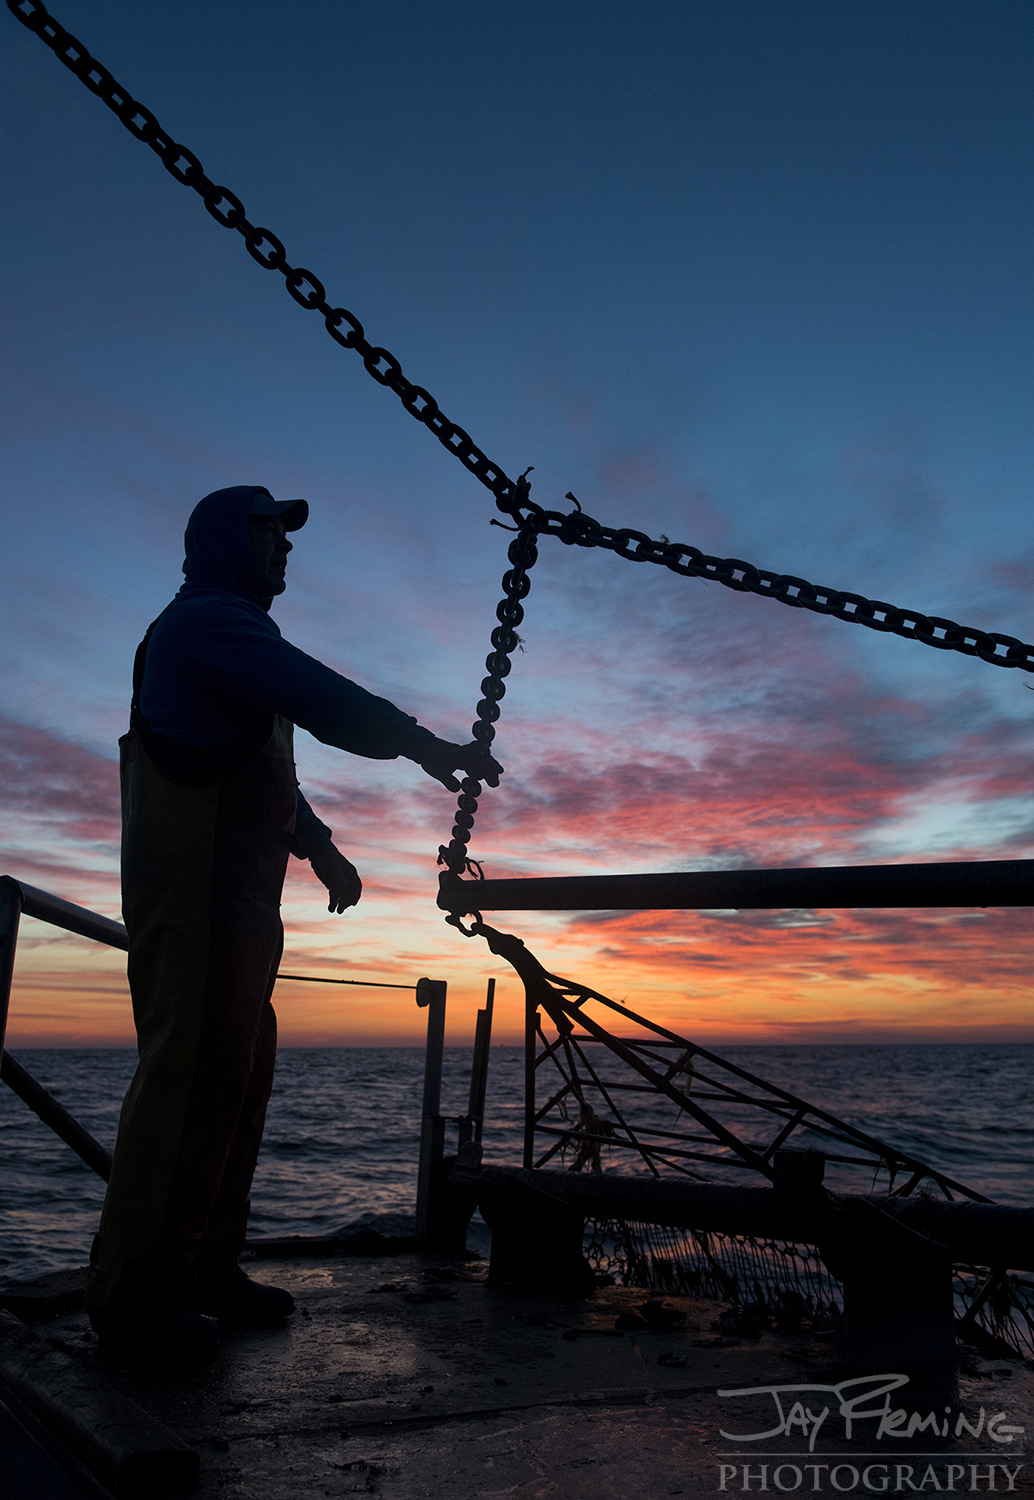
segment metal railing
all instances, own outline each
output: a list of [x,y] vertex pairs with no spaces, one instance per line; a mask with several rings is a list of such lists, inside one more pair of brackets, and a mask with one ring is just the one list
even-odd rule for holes
[[441,876],[438,906],[450,912],[584,910],[880,908],[884,907],[1034,906],[1034,859],[833,867],[773,868],[579,876],[539,876],[498,879],[462,880],[447,872]]
[[[128,951],[128,933],[122,924],[11,877],[0,877],[0,1079],[105,1182],[110,1180],[112,1158],[106,1149],[4,1047],[21,914],[106,945]],[[458,1145],[482,1138],[484,1119],[495,981],[489,979],[486,1005],[477,1016],[468,1112],[458,1116],[441,1115],[441,1098],[447,981],[422,978],[413,984],[281,974],[285,980],[412,990],[418,1005],[428,1009],[428,1021],[416,1211],[418,1239],[426,1239],[434,1182],[444,1156],[447,1125],[457,1126]]]
[[128,952],[128,934],[122,924],[8,876],[0,877],[0,1054],[0,1078],[93,1170],[105,1181],[109,1181],[112,1162],[110,1154],[4,1047],[20,920],[22,913],[73,933]]

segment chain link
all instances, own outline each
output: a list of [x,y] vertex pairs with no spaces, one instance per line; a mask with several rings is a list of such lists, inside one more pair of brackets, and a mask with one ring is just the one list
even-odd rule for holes
[[[763,569],[737,559],[712,557],[689,545],[653,539],[637,529],[606,527],[578,509],[568,514],[547,510],[530,500],[526,479],[515,483],[479,449],[468,433],[449,420],[428,392],[405,378],[399,361],[387,349],[369,344],[361,321],[344,308],[330,306],[322,283],[310,270],[290,265],[283,244],[270,230],[250,224],[240,198],[208,179],[198,157],[163,131],[155,116],[129,94],[80,42],[57,23],[37,0],[6,0],[11,13],[45,42],[88,88],[111,108],[130,132],[156,152],[174,179],[198,192],[215,221],[242,234],[249,254],[264,268],[279,271],[292,298],[304,309],[318,311],[335,342],[358,353],[371,376],[398,396],[406,410],[419,421],[495,496],[497,507],[516,521],[520,536],[510,547],[514,569],[506,579],[523,579],[524,594],[507,594],[504,604],[522,614],[518,600],[527,593],[526,569],[534,562],[536,536],[554,536],[566,545],[605,548],[632,562],[654,562],[682,576],[708,579],[740,592],[748,592],[946,650],[956,651],[999,666],[1034,671],[1034,647],[1014,637],[971,627]],[[475,736],[490,744],[505,672],[489,668],[493,698],[485,686]],[[455,830],[449,852],[467,847],[469,823],[462,839]],[[513,635],[517,614],[508,624],[500,614],[500,629]],[[473,808],[463,807],[457,817],[473,818]],[[481,787],[465,794],[476,801]]]
[[[481,683],[482,697],[477,706],[477,718],[472,727],[473,737],[487,755],[495,738],[495,724],[500,715],[499,703],[506,693],[505,680],[511,669],[511,655],[520,644],[518,629],[524,618],[523,601],[531,590],[529,572],[537,560],[538,553],[533,529],[526,527],[520,531],[509,546],[507,555],[511,566],[502,579],[503,596],[496,610],[497,624],[490,635],[492,650],[485,659],[486,674]],[[439,847],[438,864],[446,866],[447,874],[457,876],[467,873],[483,879],[480,865],[469,858],[468,848],[482,786],[477,778],[468,775],[462,782],[449,844]],[[515,495],[518,502],[527,500],[529,486],[526,473],[516,481]],[[452,914],[445,919],[457,926]]]
[[409,413],[424,424],[501,503],[511,498],[514,486],[504,470],[490,460],[463,429],[450,422],[430,395],[404,377],[399,361],[388,351],[368,343],[362,324],[348,310],[330,306],[323,285],[311,271],[289,264],[283,243],[267,229],[251,224],[241,200],[226,188],[211,182],[196,155],[172,139],[162,128],[154,114],[130,95],[78,40],[58,24],[38,0],[6,0],[12,14],[39,37],[78,78],[114,112],[135,137],[150,147],[178,182],[195,190],[216,222],[243,235],[247,250],[261,267],[282,273],[290,296],[303,308],[320,312],[330,335],[344,347],[357,351],[371,377],[398,394]]
[[816,585],[793,575],[776,573],[735,558],[721,558],[708,555],[689,545],[669,541],[665,536],[656,541],[638,530],[605,526],[579,509],[569,513],[547,510],[526,498],[507,497],[508,504],[499,503],[522,529],[530,529],[537,536],[554,536],[567,545],[604,548],[634,562],[654,562],[680,575],[718,582],[731,589],[774,599],[790,607],[801,608],[923,643],[938,649],[956,651],[1002,667],[1034,671],[1034,646],[1009,635],[963,626],[940,616],[928,615],[831,587]]

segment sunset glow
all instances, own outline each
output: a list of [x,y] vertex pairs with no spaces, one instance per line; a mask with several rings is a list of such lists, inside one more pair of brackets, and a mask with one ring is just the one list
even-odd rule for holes
[[[122,1],[67,0],[61,16],[288,245],[511,474],[534,464],[532,498],[561,510],[569,487],[598,519],[1029,640],[1034,572],[1030,363],[1030,100],[1016,9],[927,11],[916,32],[893,6],[869,35],[855,6],[830,14],[812,36],[809,8],[673,6],[599,13],[590,47],[574,10],[412,9],[404,37],[379,5],[268,11],[241,52],[226,14],[191,0],[156,18]],[[179,585],[182,529],[195,500],[218,486],[252,482],[311,502],[274,615],[287,638],[452,740],[468,738],[510,538],[490,525],[492,497],[293,303],[33,37],[10,21],[2,69],[3,155],[14,231],[7,242],[4,651],[0,754],[4,847],[0,871],[118,918],[118,737],[126,728],[133,648]],[[1034,678],[601,553],[543,540],[498,730],[503,785],[484,795],[470,850],[492,876],[1034,857]],[[700,1041],[1032,1040],[1030,910],[485,914],[490,924],[519,934],[543,962]],[[449,981],[451,1044],[469,1044],[488,976],[498,979],[496,1041],[520,1040],[524,1004],[517,978],[435,909],[437,847],[448,839],[455,799],[411,765],[349,758],[298,734],[301,787],[365,879],[360,908],[331,918],[310,870],[293,860],[285,893],[286,972],[409,984],[424,974]],[[9,1046],[133,1045],[124,957],[24,919],[8,1031]],[[286,1045],[416,1044],[426,1022],[410,993],[281,982],[275,1000]]]

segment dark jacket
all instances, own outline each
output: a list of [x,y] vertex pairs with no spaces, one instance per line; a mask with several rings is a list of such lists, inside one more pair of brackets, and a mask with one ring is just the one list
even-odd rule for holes
[[[134,700],[135,727],[159,768],[173,779],[202,780],[228,774],[267,739],[273,714],[280,714],[324,743],[367,758],[390,759],[402,754],[419,761],[435,737],[386,699],[375,696],[284,640],[268,612],[270,601],[258,601],[252,592],[248,514],[259,487],[242,486],[215,491],[200,502],[190,517],[185,535],[184,585],[151,628],[138,654]],[[330,836],[300,795],[296,853],[307,854],[314,841]]]

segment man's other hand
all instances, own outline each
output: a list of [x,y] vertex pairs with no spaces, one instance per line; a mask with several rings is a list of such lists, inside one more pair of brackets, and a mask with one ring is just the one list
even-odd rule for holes
[[484,749],[475,740],[463,746],[437,739],[430,752],[421,760],[421,767],[427,774],[440,782],[449,790],[455,792],[460,791],[460,783],[452,773],[458,770],[475,777],[491,787],[497,787],[504,768]]
[[321,882],[326,886],[330,896],[328,911],[340,913],[359,902],[362,891],[362,883],[357,870],[338,850],[329,840],[310,856],[311,867]]

